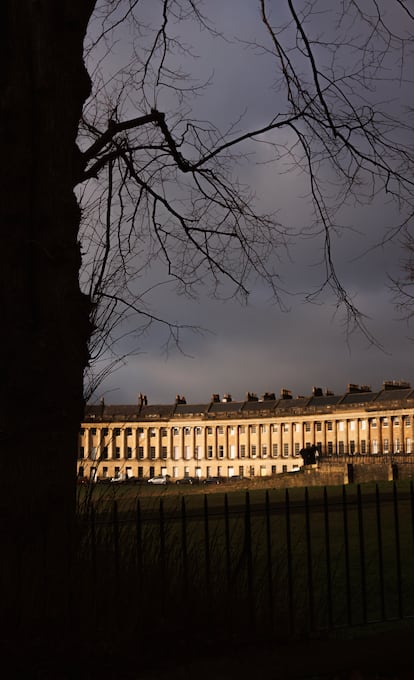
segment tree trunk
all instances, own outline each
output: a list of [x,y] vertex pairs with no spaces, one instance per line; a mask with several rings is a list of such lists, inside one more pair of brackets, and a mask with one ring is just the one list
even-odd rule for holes
[[1,265],[2,371],[0,499],[2,556],[0,571],[2,608],[10,634],[36,624],[53,626],[64,617],[69,594],[70,540],[74,515],[77,438],[83,410],[83,372],[87,359],[87,343],[89,332],[89,302],[79,289],[80,250],[77,240],[80,212],[73,191],[78,156],[76,138],[82,106],[89,93],[90,83],[82,59],[84,36],[95,0],[4,0],[0,24],[1,76],[0,101],[0,131],[3,163],[0,190],[2,260]]

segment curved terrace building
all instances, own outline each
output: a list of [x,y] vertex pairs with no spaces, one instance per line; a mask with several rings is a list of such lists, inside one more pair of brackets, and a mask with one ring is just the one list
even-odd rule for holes
[[321,456],[405,454],[412,454],[414,406],[414,391],[407,382],[387,381],[379,391],[372,391],[369,386],[350,384],[345,394],[339,395],[314,387],[311,396],[292,397],[290,390],[282,389],[278,398],[271,392],[259,397],[248,392],[244,401],[233,401],[229,394],[221,398],[216,393],[207,404],[187,404],[184,397],[176,396],[175,403],[168,405],[151,405],[145,396],[139,395],[137,405],[107,405],[102,401],[99,405],[87,406],[79,438],[78,474],[93,480],[107,478],[150,477],[166,473],[173,478],[223,476],[268,476],[290,471],[304,462],[300,450],[316,446]]

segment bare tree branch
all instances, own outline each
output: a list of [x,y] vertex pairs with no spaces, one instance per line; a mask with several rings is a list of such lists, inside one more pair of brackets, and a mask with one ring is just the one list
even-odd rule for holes
[[[80,128],[81,170],[79,175],[85,216],[86,279],[91,277],[94,306],[109,305],[100,320],[108,325],[112,306],[123,298],[126,310],[140,312],[144,299],[137,297],[136,286],[154,261],[161,262],[181,291],[193,296],[207,276],[216,295],[224,278],[234,286],[234,294],[246,298],[253,277],[264,279],[281,307],[285,290],[278,267],[294,240],[304,232],[279,223],[276,210],[261,213],[251,188],[238,181],[234,170],[243,162],[253,163],[251,155],[259,144],[266,146],[279,174],[281,158],[306,179],[313,217],[306,225],[306,233],[323,239],[323,273],[320,283],[304,297],[312,302],[328,288],[336,297],[338,308],[344,310],[349,330],[359,329],[370,342],[379,345],[368,329],[366,317],[345,287],[338,273],[332,244],[334,235],[343,231],[337,215],[350,201],[366,204],[382,196],[395,202],[401,218],[377,239],[383,244],[405,230],[414,212],[413,131],[412,110],[405,111],[378,98],[377,86],[396,78],[402,86],[407,82],[408,62],[412,61],[414,40],[408,26],[414,17],[405,0],[344,0],[328,3],[323,0],[286,0],[278,13],[268,0],[257,0],[260,20],[255,28],[258,38],[238,41],[273,67],[273,82],[268,86],[277,96],[277,108],[256,126],[246,127],[242,114],[226,131],[191,116],[191,96],[209,95],[181,66],[195,54],[179,32],[190,20],[215,40],[228,40],[201,11],[197,0],[167,0],[151,5],[151,23],[139,3],[126,0],[108,4],[103,0],[97,11],[98,27],[87,48],[87,59],[94,59],[95,95],[86,107]],[[127,21],[132,39],[131,57],[124,67],[107,76],[103,66]],[[151,319],[160,323],[160,317],[150,312]],[[396,10],[405,22],[396,22]],[[157,98],[169,104],[158,107]],[[101,48],[102,58],[92,56]]]

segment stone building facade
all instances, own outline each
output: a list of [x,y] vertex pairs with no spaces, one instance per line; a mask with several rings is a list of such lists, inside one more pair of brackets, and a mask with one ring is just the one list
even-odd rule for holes
[[151,405],[145,396],[139,395],[137,405],[106,405],[103,401],[98,405],[87,405],[79,439],[78,475],[92,480],[110,478],[149,478],[155,475],[170,475],[173,480],[189,476],[203,478],[214,476],[229,477],[236,475],[247,477],[265,477],[294,470],[303,465],[303,450],[314,446],[321,457],[400,455],[413,453],[414,391],[407,382],[385,381],[379,391],[372,391],[369,387],[350,384],[345,394],[339,395],[314,387],[311,396],[292,397],[290,390],[282,389],[279,398],[269,392],[259,398],[249,392],[244,401],[233,401],[230,395],[214,395],[207,404],[188,404],[184,397],[177,396],[172,405]]

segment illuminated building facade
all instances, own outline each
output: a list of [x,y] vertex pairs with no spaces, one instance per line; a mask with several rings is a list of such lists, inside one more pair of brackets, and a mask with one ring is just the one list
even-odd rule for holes
[[155,475],[170,475],[173,480],[188,476],[203,478],[214,476],[229,477],[236,475],[247,477],[265,477],[293,470],[303,464],[302,450],[316,445],[321,458],[347,455],[358,456],[378,456],[384,454],[411,454],[413,449],[414,390],[405,382],[388,381],[376,392],[365,386],[350,384],[345,394],[339,395],[314,387],[311,396],[292,397],[290,390],[282,389],[279,398],[270,392],[261,397],[248,393],[244,401],[233,401],[230,395],[214,395],[207,404],[188,404],[183,397],[177,396],[174,403],[169,405],[151,405],[145,396],[140,395],[136,405],[107,405],[102,401],[99,405],[87,406],[79,438],[78,474],[92,480],[110,478],[149,478]]

